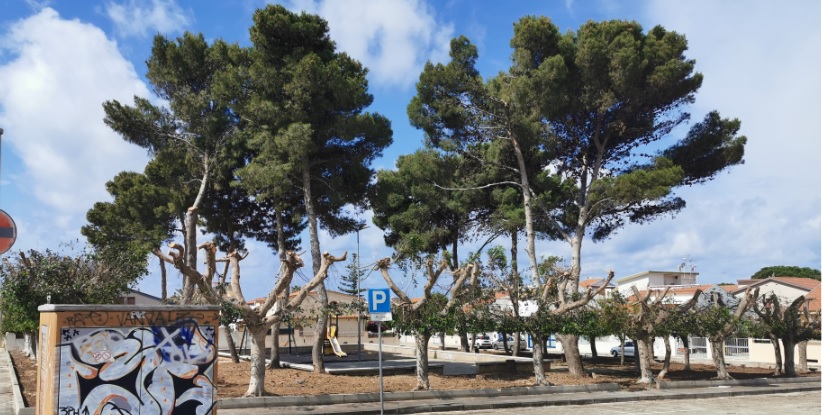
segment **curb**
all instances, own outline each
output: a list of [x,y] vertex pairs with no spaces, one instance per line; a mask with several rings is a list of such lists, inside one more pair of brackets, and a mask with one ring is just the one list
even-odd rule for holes
[[798,377],[794,378],[762,378],[737,380],[733,379],[729,380],[713,380],[691,381],[656,381],[655,385],[657,389],[664,389],[703,388],[737,386],[765,386],[779,384],[804,383],[820,383],[820,377]]
[[[434,399],[440,399],[447,400],[463,398],[487,398],[571,393],[592,392],[615,392],[619,390],[619,385],[615,383],[603,383],[590,385],[538,386],[489,389],[438,390],[403,392],[391,392],[382,394],[384,402],[407,401]],[[217,407],[223,409],[258,408],[313,405],[327,405],[361,403],[372,403],[380,401],[379,393],[362,393],[354,394],[315,395],[301,396],[281,396],[219,399]]]
[[20,384],[19,384],[15,369],[9,353],[5,348],[0,353],[0,362],[3,362],[8,365],[8,370],[7,375],[9,378],[13,399],[13,412],[18,415],[29,414],[33,414],[34,412],[33,408],[29,408],[25,407],[24,400],[22,396]]
[[[647,402],[659,400],[676,400],[714,398],[804,392],[819,392],[818,382],[800,384],[794,383],[783,386],[776,386],[779,390],[754,386],[734,390],[729,388],[673,391],[662,391],[654,390],[631,392],[606,392],[587,394],[556,394],[500,397],[496,399],[471,401],[472,400],[443,400],[433,399],[414,401],[386,401],[383,409],[377,402],[364,404],[313,405],[307,403],[285,407],[259,409],[269,409],[279,414],[294,414],[331,415],[350,414],[354,415],[399,414],[410,414],[424,412],[474,411],[507,409],[533,407],[545,407],[547,412],[562,406],[597,404],[635,401],[640,402]],[[248,411],[251,407],[240,409],[221,409],[232,415],[239,415],[243,409]],[[254,414],[263,413],[254,410]]]

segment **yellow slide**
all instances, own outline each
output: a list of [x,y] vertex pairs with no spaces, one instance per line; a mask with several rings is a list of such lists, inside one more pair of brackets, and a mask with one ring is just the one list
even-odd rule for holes
[[342,351],[341,347],[336,337],[336,331],[337,327],[333,325],[329,327],[328,335],[328,339],[331,345],[334,354],[340,357],[345,357],[348,355]]

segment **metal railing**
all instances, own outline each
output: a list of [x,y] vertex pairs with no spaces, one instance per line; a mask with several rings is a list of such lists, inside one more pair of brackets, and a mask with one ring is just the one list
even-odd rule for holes
[[730,339],[726,339],[725,344],[725,357],[745,357],[749,356],[749,349],[748,338],[732,338]]

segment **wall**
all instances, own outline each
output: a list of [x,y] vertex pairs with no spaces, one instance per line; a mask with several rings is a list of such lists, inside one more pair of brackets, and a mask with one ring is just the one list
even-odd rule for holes
[[41,314],[37,414],[83,415],[88,414],[179,414],[194,415],[213,414],[216,401],[217,350],[216,346],[219,307],[208,306],[99,306],[48,305],[39,307]]

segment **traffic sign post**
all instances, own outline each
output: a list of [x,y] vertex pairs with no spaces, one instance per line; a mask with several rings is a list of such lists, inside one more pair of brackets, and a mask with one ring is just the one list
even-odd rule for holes
[[12,218],[4,211],[0,209],[0,254],[7,252],[13,245],[16,239],[17,232],[16,225]]
[[[373,321],[392,321],[390,305],[390,289],[368,289],[368,303],[370,318]],[[381,330],[382,324],[378,324],[378,342],[379,346],[378,361],[379,369],[381,414],[384,414],[384,393],[382,367],[382,345]]]

